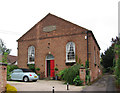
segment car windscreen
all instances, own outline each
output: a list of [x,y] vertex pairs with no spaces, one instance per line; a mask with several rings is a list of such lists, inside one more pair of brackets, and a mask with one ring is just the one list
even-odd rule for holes
[[23,72],[34,72],[32,70],[28,69],[22,69]]

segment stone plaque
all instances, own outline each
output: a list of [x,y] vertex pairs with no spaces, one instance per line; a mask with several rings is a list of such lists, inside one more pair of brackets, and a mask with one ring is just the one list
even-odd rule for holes
[[43,28],[43,31],[46,32],[50,32],[56,30],[56,26],[52,25],[51,26],[47,26]]

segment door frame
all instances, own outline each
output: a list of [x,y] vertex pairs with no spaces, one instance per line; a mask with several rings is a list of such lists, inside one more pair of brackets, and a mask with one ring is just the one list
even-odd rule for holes
[[[54,56],[51,54],[48,54],[46,57],[45,59],[45,77],[47,77],[47,60],[52,60],[54,60],[54,67],[55,65],[55,64]],[[48,56],[51,55],[53,56],[53,58],[49,58],[49,59],[47,57]]]

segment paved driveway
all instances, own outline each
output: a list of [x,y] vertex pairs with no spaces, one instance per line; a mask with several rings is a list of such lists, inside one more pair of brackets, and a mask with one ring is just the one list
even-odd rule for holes
[[[15,88],[19,91],[52,91],[52,87],[54,86],[54,90],[57,91],[67,91],[66,84],[63,84],[65,83],[61,81],[49,80],[39,80],[36,82],[21,82],[11,81],[7,81],[7,83],[15,87],[17,87]],[[70,85],[69,88],[70,90],[68,91],[81,91],[83,87],[84,86],[78,86]]]
[[[53,91],[52,90],[53,85],[55,87],[55,91],[63,91],[67,91],[66,88],[66,84],[63,84],[65,83],[61,81],[49,80],[39,80],[36,82],[26,82],[28,83],[24,82],[19,82],[7,81],[7,83],[11,85],[16,87],[18,91]],[[114,80],[115,82],[114,76],[110,75],[104,75],[103,77],[90,86],[78,86],[70,85],[69,88],[70,90],[69,91],[77,91],[75,92],[68,92],[71,93],[87,93],[87,91],[92,91],[91,93],[94,91],[96,91],[96,93],[99,91],[116,91],[115,85]],[[61,92],[63,93],[65,93],[65,92]],[[47,92],[43,92],[45,93]],[[53,92],[49,92],[51,93]],[[60,92],[58,92],[60,93],[62,93]]]

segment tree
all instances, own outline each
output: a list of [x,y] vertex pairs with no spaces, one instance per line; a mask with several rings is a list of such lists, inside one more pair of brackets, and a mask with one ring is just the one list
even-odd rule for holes
[[2,55],[6,54],[4,53],[10,54],[11,50],[11,49],[6,48],[5,44],[1,38],[0,41],[0,54]]
[[2,60],[1,61],[5,63],[7,62],[7,55],[10,54],[11,50],[11,49],[6,48],[5,44],[2,40],[1,38],[0,41],[0,55],[2,55]]
[[116,55],[119,57],[115,58],[114,62],[115,60],[114,64],[115,62],[115,68],[114,69],[115,71],[114,72],[116,79],[116,85],[119,89],[120,87],[120,38],[116,37],[116,39],[112,39],[112,44],[114,47],[115,56]]
[[113,67],[114,63],[113,65],[113,60],[115,55],[114,51],[114,47],[112,46],[110,46],[105,52],[101,54],[101,63],[106,70],[109,70],[106,72],[109,72],[111,67]]

